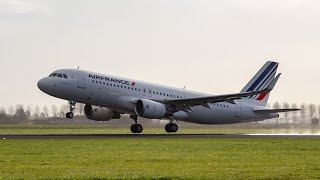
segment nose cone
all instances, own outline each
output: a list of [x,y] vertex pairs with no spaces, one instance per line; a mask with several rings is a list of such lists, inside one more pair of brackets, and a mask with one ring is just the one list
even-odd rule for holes
[[48,93],[50,87],[48,86],[50,86],[48,80],[46,78],[42,78],[44,79],[39,80],[37,84],[38,88],[42,91],[46,93]]

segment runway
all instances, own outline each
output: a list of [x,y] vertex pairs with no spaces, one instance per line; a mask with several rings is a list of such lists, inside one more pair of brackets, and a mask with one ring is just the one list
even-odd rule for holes
[[216,138],[214,139],[223,138],[283,138],[287,139],[310,138],[320,138],[320,135],[304,135],[296,134],[292,135],[288,134],[256,134],[258,135],[252,134],[198,134],[50,134],[46,135],[0,135],[0,140],[21,139],[103,139],[126,138],[138,139],[145,138]]

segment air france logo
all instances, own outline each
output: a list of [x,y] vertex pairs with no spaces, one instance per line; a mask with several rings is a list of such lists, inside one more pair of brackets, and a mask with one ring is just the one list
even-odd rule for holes
[[128,85],[135,86],[136,83],[134,82],[130,83],[129,81],[119,79],[106,77],[104,76],[95,75],[89,74],[89,78],[103,80],[110,82],[119,83],[124,85]]

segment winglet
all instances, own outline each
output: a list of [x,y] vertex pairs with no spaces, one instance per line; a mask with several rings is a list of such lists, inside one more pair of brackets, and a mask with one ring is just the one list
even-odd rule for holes
[[281,73],[279,73],[270,83],[265,90],[269,92],[273,90],[275,86],[281,75]]

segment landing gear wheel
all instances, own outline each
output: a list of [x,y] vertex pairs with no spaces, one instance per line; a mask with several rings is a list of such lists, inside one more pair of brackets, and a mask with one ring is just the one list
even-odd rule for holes
[[136,127],[136,132],[138,133],[142,133],[143,129],[143,126],[141,124],[137,124]]
[[74,113],[73,112],[75,108],[76,102],[71,100],[70,99],[69,104],[70,112],[66,113],[66,117],[69,119],[72,119],[74,117]]
[[72,119],[74,116],[74,114],[72,112],[68,112],[67,114],[66,112],[66,116],[68,119]]
[[131,132],[134,133],[142,133],[143,129],[143,126],[140,124],[133,124],[131,127]]
[[178,127],[177,124],[171,123],[169,125],[168,123],[165,127],[166,132],[170,133],[174,133],[178,131]]
[[136,124],[133,124],[131,127],[131,131],[132,133],[136,133]]
[[170,130],[170,124],[166,124],[165,129],[167,133],[168,133],[172,132]]
[[174,133],[178,131],[178,127],[177,124],[170,124],[171,132],[172,132]]

